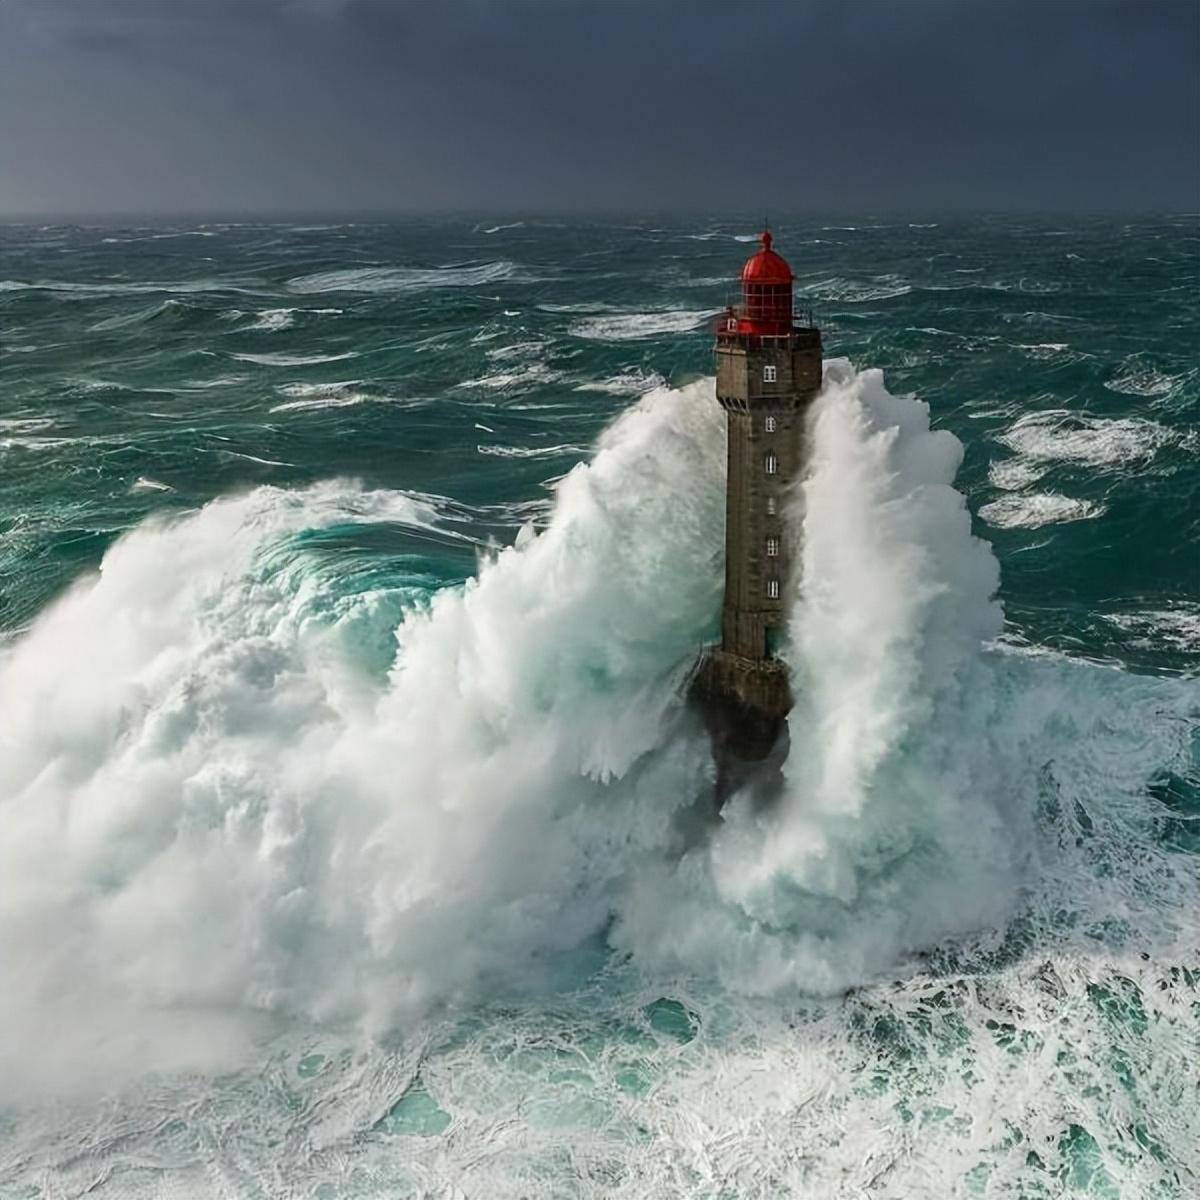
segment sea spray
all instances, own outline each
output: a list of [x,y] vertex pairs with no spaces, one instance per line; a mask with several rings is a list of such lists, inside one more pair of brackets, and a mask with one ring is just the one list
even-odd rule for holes
[[547,959],[601,930],[638,844],[662,847],[674,808],[692,801],[707,761],[699,739],[641,763],[681,718],[675,682],[711,626],[719,583],[721,432],[709,385],[649,396],[602,437],[596,459],[564,478],[548,529],[485,564],[478,579],[416,608],[399,624],[395,670],[382,684],[363,671],[346,638],[374,638],[388,598],[367,593],[346,606],[334,580],[305,568],[304,531],[350,522],[393,521],[453,537],[425,499],[331,483],[294,493],[270,488],[215,502],[183,520],[150,522],[110,549],[98,577],[82,581],[19,641],[2,666],[6,893],[0,931],[7,961],[20,963],[20,986],[4,994],[5,1067],[17,1075],[35,1044],[40,1077],[55,1046],[65,1074],[96,1051],[105,1069],[206,1058],[217,1048],[180,1042],[169,1019],[148,1023],[142,1012],[299,1010],[323,1018],[362,1018],[377,1028],[446,996],[538,986]]
[[[386,682],[364,675],[341,625],[366,638],[386,603],[369,595],[331,621],[335,582],[306,569],[302,531],[344,521],[396,521],[452,536],[427,500],[330,483],[295,494],[266,488],[133,533],[111,550],[101,571],[42,618],[3,668],[9,754],[6,808],[18,818],[4,851],[13,887],[3,933],[52,943],[54,951],[30,959],[9,1007],[81,1028],[70,1013],[83,999],[124,1028],[128,1008],[209,1005],[365,1020],[376,1030],[443,998],[548,987],[557,962],[616,921],[611,938],[646,966],[712,972],[737,989],[839,989],[893,964],[899,955],[995,917],[1015,892],[993,795],[976,778],[997,764],[970,742],[964,691],[989,692],[978,677],[981,643],[997,631],[996,567],[951,486],[960,451],[950,434],[930,432],[923,404],[886,395],[878,376],[835,363],[816,413],[813,470],[801,500],[805,561],[792,632],[797,695],[786,796],[776,812],[758,815],[734,799],[724,825],[682,857],[673,818],[711,788],[706,748],[680,702],[680,680],[713,628],[719,593],[723,437],[710,382],[651,393],[603,434],[595,457],[561,481],[549,527],[484,564],[478,578],[412,609],[398,626],[396,661]],[[964,871],[975,873],[975,899],[951,901]]]
[[[725,986],[754,991],[842,989],[950,935],[1000,920],[1018,893],[1019,853],[1027,835],[1021,811],[1007,802],[1018,779],[987,730],[993,696],[982,650],[1001,630],[997,565],[988,545],[974,536],[963,497],[951,486],[963,452],[953,435],[930,429],[928,407],[914,398],[888,395],[878,371],[856,373],[845,360],[828,363],[824,390],[814,406],[810,472],[789,514],[803,554],[787,648],[795,698],[782,800],[765,813],[756,810],[748,793],[728,804],[723,822],[704,846],[635,886],[639,902],[623,909],[619,937],[647,957],[718,974]],[[691,892],[690,904],[673,902]]]

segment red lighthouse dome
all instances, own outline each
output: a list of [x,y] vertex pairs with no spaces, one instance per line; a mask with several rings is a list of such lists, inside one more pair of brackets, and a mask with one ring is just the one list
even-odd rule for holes
[[746,261],[741,274],[743,284],[751,283],[755,284],[790,285],[794,277],[789,264],[777,253],[771,249],[773,239],[770,231],[764,231],[760,237],[762,249]]
[[762,248],[745,263],[741,275],[743,307],[741,316],[752,332],[774,334],[790,331],[793,321],[793,274],[788,262],[771,248],[773,239],[769,231],[764,231],[761,236]]

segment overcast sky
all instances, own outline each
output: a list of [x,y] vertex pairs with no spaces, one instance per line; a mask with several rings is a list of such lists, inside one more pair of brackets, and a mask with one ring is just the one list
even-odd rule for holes
[[1200,209],[1200,0],[369,0],[0,0],[0,215],[626,210],[865,211],[979,209]]

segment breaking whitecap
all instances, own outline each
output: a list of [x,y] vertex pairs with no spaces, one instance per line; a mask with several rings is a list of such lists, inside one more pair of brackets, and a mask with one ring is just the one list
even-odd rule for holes
[[1027,487],[1036,482],[1044,475],[1047,468],[1043,465],[1032,462],[1025,458],[1020,457],[1004,460],[994,460],[989,466],[989,481],[993,487],[1008,491],[1016,491]]
[[517,447],[495,444],[479,444],[476,449],[480,454],[500,457],[530,459],[541,459],[561,457],[569,455],[584,455],[590,452],[590,447],[574,444],[563,444],[544,447]]
[[1152,458],[1156,451],[1175,437],[1170,430],[1151,420],[1137,417],[1110,419],[1057,409],[1026,415],[997,437],[999,441],[1028,458],[1040,461],[1068,461],[1095,467],[1123,465]]
[[578,384],[573,390],[587,392],[597,392],[614,395],[640,395],[666,385],[666,379],[656,371],[637,368],[628,368],[620,373],[602,380],[591,380]]
[[587,339],[605,341],[627,341],[668,334],[675,334],[695,330],[701,323],[714,316],[719,309],[696,311],[673,311],[630,313],[610,316],[598,316],[572,324],[567,331],[574,336]]
[[1117,374],[1103,384],[1105,388],[1116,393],[1150,397],[1162,397],[1172,395],[1192,372],[1174,375],[1159,370],[1145,363],[1137,356],[1132,356],[1123,363]]
[[979,508],[979,516],[988,523],[999,528],[1039,528],[1045,525],[1064,523],[1095,518],[1105,513],[1104,506],[1087,500],[1076,499],[1054,492],[1026,493],[1003,496]]
[[[292,307],[261,310],[255,314],[255,319],[248,325],[242,328],[246,331],[255,331],[274,332],[294,327],[297,314],[326,315],[338,315],[344,311],[339,308],[298,308]],[[230,315],[239,317],[245,315],[234,309]]]
[[473,388],[494,391],[518,392],[551,383],[561,378],[561,373],[556,371],[540,362],[531,362],[517,366],[510,370],[494,372],[456,385],[459,389],[469,389]]
[[1200,651],[1200,605],[1179,603],[1169,609],[1107,614],[1105,619],[1126,633],[1133,636],[1137,644],[1152,648],[1165,644],[1181,651]]

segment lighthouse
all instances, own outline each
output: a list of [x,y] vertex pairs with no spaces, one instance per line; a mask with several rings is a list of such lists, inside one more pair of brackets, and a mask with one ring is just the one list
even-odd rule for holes
[[722,802],[750,769],[780,747],[792,701],[786,666],[778,656],[798,564],[799,532],[787,526],[787,513],[806,463],[806,414],[822,383],[822,339],[810,316],[793,311],[793,271],[772,247],[772,233],[763,231],[760,248],[742,267],[740,305],[731,305],[716,319],[716,398],[726,413],[728,436],[725,523],[725,581],[720,644],[706,650],[693,678],[692,692],[708,727],[718,768],[718,802]]

